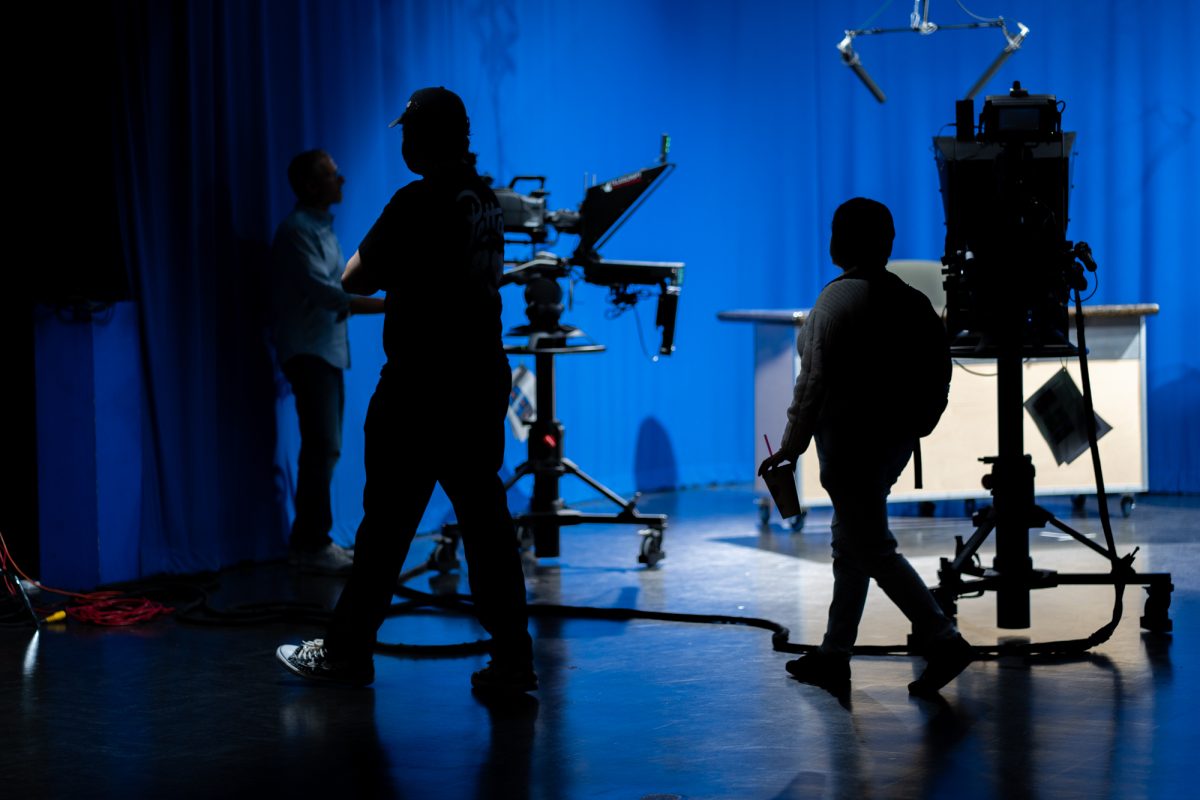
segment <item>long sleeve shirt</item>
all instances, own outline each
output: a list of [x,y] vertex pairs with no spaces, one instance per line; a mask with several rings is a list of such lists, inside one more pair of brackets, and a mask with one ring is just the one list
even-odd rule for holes
[[[914,430],[932,412],[933,422],[945,404],[950,365],[941,323],[925,296],[885,270],[862,271],[854,268],[825,286],[804,324],[797,342],[802,365],[794,390],[781,450],[794,457],[805,451],[814,436],[843,450],[875,449],[899,442],[901,447],[928,431]],[[835,454],[843,458],[863,458],[862,452]]]
[[271,284],[276,351],[281,364],[298,355],[314,355],[341,369],[349,368],[350,362],[346,321],[350,306],[350,297],[341,287],[341,278],[345,265],[345,259],[332,227],[333,216],[327,212],[298,205],[281,224],[276,233],[272,250],[272,279]]
[[793,400],[787,411],[788,420],[779,450],[794,458],[806,451],[822,419],[830,394],[830,369],[836,370],[836,363],[831,364],[830,354],[839,350],[840,339],[854,318],[865,311],[865,286],[859,286],[860,282],[836,280],[825,286],[805,321],[798,338],[797,347],[801,357],[801,370],[794,387]]

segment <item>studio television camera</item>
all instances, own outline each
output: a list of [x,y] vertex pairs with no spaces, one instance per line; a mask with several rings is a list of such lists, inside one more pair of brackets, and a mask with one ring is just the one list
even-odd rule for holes
[[[933,139],[946,220],[945,256],[946,324],[952,353],[957,357],[996,359],[997,454],[980,459],[992,467],[982,482],[995,501],[972,517],[977,526],[967,543],[957,537],[954,559],[942,559],[935,596],[948,616],[955,617],[958,598],[995,590],[998,628],[1027,628],[1030,624],[1030,591],[1066,585],[1110,584],[1115,587],[1114,619],[1087,638],[1038,645],[1038,653],[1078,653],[1106,640],[1120,619],[1125,584],[1145,584],[1148,594],[1142,626],[1151,631],[1169,631],[1170,574],[1135,573],[1132,566],[1134,552],[1119,555],[1108,519],[1088,370],[1082,292],[1088,284],[1085,271],[1097,270],[1087,243],[1067,241],[1071,157],[1076,134],[1061,130],[1062,104],[1052,95],[1030,95],[1016,82],[1007,96],[987,96],[976,131],[972,99],[959,101],[956,111],[957,136]],[[1036,503],[1035,468],[1024,448],[1024,364],[1027,359],[1060,358],[1078,356],[1083,386],[1083,422],[1091,448],[1105,547],[1098,545]],[[1108,574],[1066,573],[1034,568],[1029,545],[1030,529],[1053,527],[1110,560]],[[994,530],[995,556],[991,569],[983,567],[977,551]],[[1077,346],[1069,340],[1068,305],[1074,293]]]
[[1017,82],[1007,96],[987,96],[976,133],[971,99],[958,102],[956,136],[933,139],[946,221],[944,269],[947,298],[946,321],[954,350],[961,355],[995,356],[1003,341],[1013,348],[1037,351],[1038,355],[1067,355],[1075,352],[1068,340],[1068,305],[1071,289],[1087,287],[1080,264],[1095,270],[1087,244],[1074,245],[1066,239],[1071,162],[1075,133],[1061,131],[1062,104],[1052,95],[1031,95]]

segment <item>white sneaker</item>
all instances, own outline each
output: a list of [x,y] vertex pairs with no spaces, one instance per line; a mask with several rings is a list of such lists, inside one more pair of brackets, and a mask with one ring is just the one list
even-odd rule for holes
[[330,660],[322,639],[301,642],[299,646],[289,644],[280,646],[276,652],[277,659],[285,666],[294,673],[308,679],[357,686],[366,686],[374,681],[373,660],[369,658],[364,662],[354,663]]
[[298,549],[292,549],[289,554],[288,563],[307,572],[332,575],[348,575],[353,565],[353,554],[332,542],[323,547],[314,550]]

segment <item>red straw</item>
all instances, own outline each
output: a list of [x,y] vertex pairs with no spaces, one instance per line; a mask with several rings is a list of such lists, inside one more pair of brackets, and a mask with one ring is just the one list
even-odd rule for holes
[[773,452],[771,447],[769,441],[767,434],[762,435],[768,451],[769,456],[773,456]]

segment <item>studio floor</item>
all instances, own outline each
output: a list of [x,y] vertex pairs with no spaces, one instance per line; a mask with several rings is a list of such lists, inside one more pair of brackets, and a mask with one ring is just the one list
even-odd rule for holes
[[[911,699],[905,688],[924,663],[907,656],[856,657],[848,701],[790,679],[767,631],[736,625],[536,618],[531,622],[541,689],[518,703],[484,703],[469,690],[469,674],[486,663],[483,655],[437,658],[376,656],[377,682],[366,690],[314,686],[288,674],[273,659],[276,645],[321,635],[312,621],[198,626],[170,618],[132,628],[104,629],[76,623],[0,633],[0,794],[8,798],[400,797],[405,798],[621,798],[1170,798],[1195,796],[1191,773],[1200,745],[1200,498],[1142,497],[1128,519],[1116,512],[1113,528],[1121,553],[1138,546],[1137,570],[1173,574],[1172,635],[1148,634],[1139,629],[1144,590],[1127,588],[1124,617],[1111,639],[1082,656],[1066,658],[997,657],[973,664],[934,701]],[[792,642],[819,642],[831,589],[827,511],[813,510],[802,532],[761,527],[750,490],[725,487],[648,496],[642,510],[669,514],[665,560],[653,571],[637,564],[638,538],[631,526],[583,526],[562,532],[562,557],[538,561],[527,582],[530,602],[768,618],[790,628]],[[976,645],[1019,637],[1040,641],[1085,637],[1110,618],[1114,591],[1107,587],[1062,587],[1033,593],[1031,629],[997,629],[994,595],[960,601],[959,628]],[[282,563],[240,566],[206,581],[213,609],[299,600],[327,607],[339,591],[338,579],[298,575]],[[892,529],[923,578],[934,583],[940,557],[952,554],[954,536],[972,532],[966,518],[896,516]],[[482,634],[471,619],[439,611],[394,617],[381,630],[380,641],[434,644],[474,640]],[[1106,572],[1104,559],[1056,532],[1032,531],[1034,566],[1067,572]],[[859,643],[901,644],[908,623],[873,586]],[[1084,533],[1103,542],[1093,498],[1078,515],[1066,498],[1046,498],[1043,504]],[[407,566],[426,560],[433,542],[418,538]],[[415,589],[430,589],[429,573],[410,581]],[[991,563],[991,542],[980,553]]]

